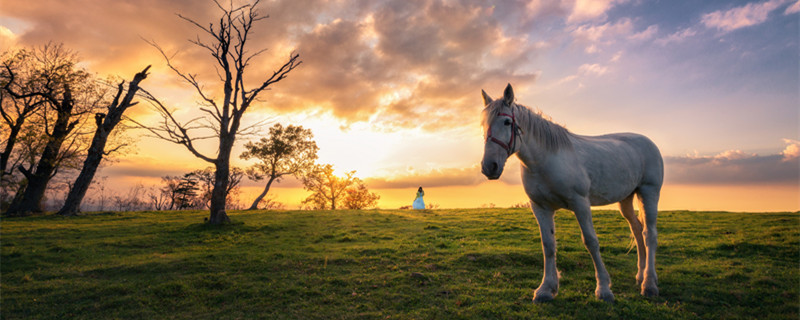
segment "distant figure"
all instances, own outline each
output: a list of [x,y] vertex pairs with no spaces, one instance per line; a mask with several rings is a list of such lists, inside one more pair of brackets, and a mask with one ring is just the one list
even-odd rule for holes
[[424,192],[421,186],[416,193],[416,197],[412,205],[413,210],[414,209],[425,209],[425,204],[423,199],[424,193]]

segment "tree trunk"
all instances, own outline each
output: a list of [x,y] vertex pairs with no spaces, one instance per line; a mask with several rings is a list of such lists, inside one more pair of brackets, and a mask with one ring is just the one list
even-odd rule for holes
[[80,212],[80,205],[88,190],[99,165],[102,160],[108,136],[108,132],[103,131],[102,123],[98,119],[98,127],[93,138],[87,157],[84,162],[82,169],[73,186],[70,190],[63,206],[58,212],[59,215],[68,216],[78,215]]
[[277,177],[271,176],[265,188],[262,193],[258,196],[252,204],[247,210],[258,210],[257,206],[260,202],[267,194],[269,190],[271,185],[276,178]]
[[229,170],[230,155],[233,142],[231,138],[223,137],[221,139],[219,156],[215,162],[216,171],[215,172],[215,179],[210,202],[210,216],[208,220],[208,224],[220,224],[229,223],[230,220],[226,212],[227,188],[229,181]]
[[28,215],[32,213],[39,213],[44,211],[42,202],[47,186],[55,171],[59,153],[61,146],[69,132],[73,129],[77,122],[69,122],[72,113],[73,103],[70,90],[67,86],[64,97],[57,109],[57,119],[34,172],[32,173],[20,166],[19,169],[27,178],[28,182],[22,197],[19,202],[10,206],[6,214],[13,216],[21,216]]
[[23,122],[18,119],[15,124],[11,126],[9,134],[4,151],[0,155],[0,178],[7,174],[12,173],[6,171],[11,154],[15,145],[17,136],[21,129]]
[[[40,213],[44,211],[42,200],[43,200],[47,185],[50,179],[49,175],[38,175],[29,174],[28,177],[28,182],[18,201],[13,202],[6,213],[8,216],[26,216],[35,213]],[[37,167],[37,169],[43,166],[41,166]],[[42,172],[47,171],[43,169]]]

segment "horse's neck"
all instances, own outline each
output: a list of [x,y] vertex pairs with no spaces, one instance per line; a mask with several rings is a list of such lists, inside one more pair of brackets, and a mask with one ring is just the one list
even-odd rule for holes
[[[564,138],[570,142],[560,147],[552,148],[545,147],[543,140],[535,136],[535,132],[527,132],[520,137],[520,147],[517,153],[518,157],[526,166],[531,167],[537,166],[543,163],[546,163],[556,157],[561,158],[569,157],[574,154],[573,149],[575,143],[578,143],[579,137],[569,132],[564,133]],[[531,128],[530,121],[535,121],[540,125],[557,126],[535,114],[529,114],[526,125],[527,129]]]
[[547,158],[553,156],[546,151],[542,148],[544,147],[538,146],[538,142],[533,139],[529,139],[530,141],[523,140],[520,147],[517,153],[517,156],[524,165],[528,167],[535,167],[542,163],[546,162]]

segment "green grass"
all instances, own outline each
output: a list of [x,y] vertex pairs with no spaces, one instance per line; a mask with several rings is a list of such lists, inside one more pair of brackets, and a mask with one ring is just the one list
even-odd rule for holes
[[800,214],[792,213],[662,212],[659,217],[659,250],[657,260],[661,296],[651,299],[641,297],[635,282],[636,252],[628,253],[629,233],[627,225],[616,211],[595,211],[594,220],[606,265],[611,275],[616,301],[612,306],[594,299],[594,272],[590,258],[582,244],[576,221],[570,212],[557,212],[558,266],[562,276],[557,300],[547,304],[532,304],[532,295],[542,276],[542,257],[538,226],[527,209],[471,209],[465,210],[403,211],[399,210],[238,212],[230,213],[234,224],[216,227],[201,224],[206,212],[149,212],[103,213],[71,218],[48,216],[3,219],[1,224],[0,313],[3,319],[157,319],[452,319],[523,318],[718,319],[798,319],[800,303]]

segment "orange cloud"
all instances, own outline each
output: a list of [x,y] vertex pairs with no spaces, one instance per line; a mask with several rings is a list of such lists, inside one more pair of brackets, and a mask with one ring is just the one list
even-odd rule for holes
[[310,31],[296,38],[297,49],[305,63],[268,106],[278,110],[294,110],[298,107],[322,107],[331,109],[336,116],[354,121],[365,121],[377,111],[381,112],[377,125],[434,128],[427,126],[435,124],[438,128],[457,125],[473,119],[478,100],[458,98],[475,96],[476,89],[486,85],[511,81],[523,86],[536,80],[536,73],[519,71],[535,51],[528,42],[518,40],[515,44],[516,50],[508,50],[508,41],[517,37],[506,34],[494,17],[486,15],[485,8],[477,4],[452,5],[435,1],[404,1],[398,2],[375,3],[371,11],[344,16],[317,24]]
[[787,145],[785,149],[780,153],[783,157],[783,161],[796,161],[800,156],[800,141],[791,139],[782,139]]
[[[525,3],[508,2],[493,6],[483,3],[450,3],[438,1],[368,1],[358,5],[347,2],[325,2],[304,0],[261,3],[260,12],[271,17],[257,23],[251,38],[251,50],[270,49],[252,62],[246,81],[258,81],[291,51],[297,51],[304,63],[285,80],[274,87],[254,109],[267,108],[273,112],[295,112],[301,109],[328,109],[336,116],[350,122],[367,120],[379,110],[382,116],[375,125],[391,127],[421,127],[427,129],[450,127],[473,121],[480,99],[472,99],[479,88],[510,82],[521,88],[532,85],[538,74],[527,65],[542,45],[526,40],[525,30],[507,29],[500,24],[514,18],[524,26],[536,16],[556,11],[560,5],[540,5],[536,15],[528,15]],[[15,36],[20,45],[33,46],[52,41],[63,42],[66,47],[76,49],[91,71],[119,76],[124,79],[152,63],[151,76],[142,86],[148,89],[152,88],[167,104],[177,106],[191,105],[197,100],[180,80],[166,68],[162,57],[141,38],[157,42],[172,57],[176,66],[206,81],[206,88],[213,91],[217,75],[206,52],[186,41],[206,38],[195,26],[177,17],[177,13],[204,24],[215,21],[220,11],[211,2],[200,5],[193,1],[148,2],[135,4],[89,0],[69,5],[53,0],[30,3],[5,3],[2,13],[31,26]],[[140,108],[132,112],[139,115],[145,113]],[[388,100],[395,92],[405,92]]]
[[[29,46],[39,45],[52,41],[63,42],[66,47],[77,50],[84,61],[91,65],[92,71],[104,74],[126,74],[140,71],[146,64],[158,62],[157,56],[147,54],[153,50],[143,42],[140,37],[156,39],[161,42],[186,43],[187,39],[196,33],[191,26],[178,19],[174,14],[179,12],[207,21],[213,16],[215,6],[198,6],[192,1],[175,1],[131,4],[123,2],[109,2],[97,0],[85,0],[67,5],[63,1],[47,0],[33,3],[15,2],[3,2],[3,13],[31,26],[18,36],[19,44]],[[141,58],[154,59],[148,62],[141,62]]]

